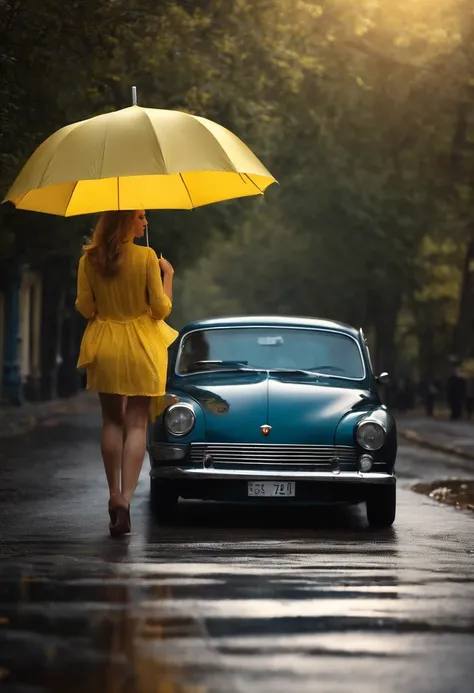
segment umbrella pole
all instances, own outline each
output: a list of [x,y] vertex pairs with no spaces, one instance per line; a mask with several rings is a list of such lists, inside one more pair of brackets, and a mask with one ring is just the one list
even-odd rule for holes
[[[132,103],[134,106],[137,105],[137,90],[136,86],[132,86]],[[148,248],[149,246],[149,238],[148,229],[148,225],[147,223],[146,230],[146,244]]]

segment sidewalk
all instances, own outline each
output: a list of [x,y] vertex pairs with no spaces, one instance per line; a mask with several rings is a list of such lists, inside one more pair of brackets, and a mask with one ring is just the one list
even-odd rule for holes
[[456,455],[464,458],[474,460],[474,423],[463,421],[451,421],[441,417],[437,418],[429,418],[424,416],[404,414],[396,416],[397,426],[399,436],[411,442],[433,449]]
[[43,402],[27,402],[20,406],[7,405],[0,403],[0,440],[25,434],[39,425],[55,425],[58,416],[65,414],[72,414],[81,412],[98,407],[97,397],[82,390],[77,396]]

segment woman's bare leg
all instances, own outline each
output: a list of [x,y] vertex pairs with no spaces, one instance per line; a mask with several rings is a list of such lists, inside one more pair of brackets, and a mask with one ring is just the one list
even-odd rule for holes
[[122,467],[122,490],[123,496],[129,504],[133,494],[137,485],[146,452],[146,434],[150,403],[150,397],[135,396],[127,398],[127,404],[125,412],[125,442],[123,450]]
[[108,485],[110,497],[121,495],[121,478],[123,447],[125,397],[113,394],[105,394],[101,393],[99,396],[102,409],[102,417],[103,421],[102,428],[101,448]]

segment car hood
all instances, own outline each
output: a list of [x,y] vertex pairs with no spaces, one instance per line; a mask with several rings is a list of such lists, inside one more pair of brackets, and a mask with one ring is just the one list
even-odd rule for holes
[[[233,442],[291,444],[313,444],[334,445],[336,428],[341,419],[350,411],[367,411],[370,394],[367,390],[341,386],[342,381],[332,384],[310,379],[303,381],[284,375],[261,373],[239,373],[234,375],[213,373],[200,378],[199,384],[190,380],[180,383],[180,391],[199,403],[206,417],[206,439],[218,442]],[[266,425],[272,427],[267,435],[263,434],[261,427]]]

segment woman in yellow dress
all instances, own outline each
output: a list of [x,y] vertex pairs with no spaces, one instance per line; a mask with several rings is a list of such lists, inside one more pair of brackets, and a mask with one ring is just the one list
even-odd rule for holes
[[77,368],[87,368],[87,389],[98,392],[102,410],[102,429],[101,448],[109,490],[110,533],[114,536],[130,532],[130,503],[139,478],[146,451],[146,432],[148,420],[158,408],[158,402],[165,392],[167,365],[167,349],[178,334],[164,322],[172,307],[173,267],[164,259],[159,259],[152,248],[135,245],[132,240],[144,236],[147,223],[145,211],[106,211],[99,219],[91,244],[87,245],[79,263],[76,308],[89,322],[83,337]]

